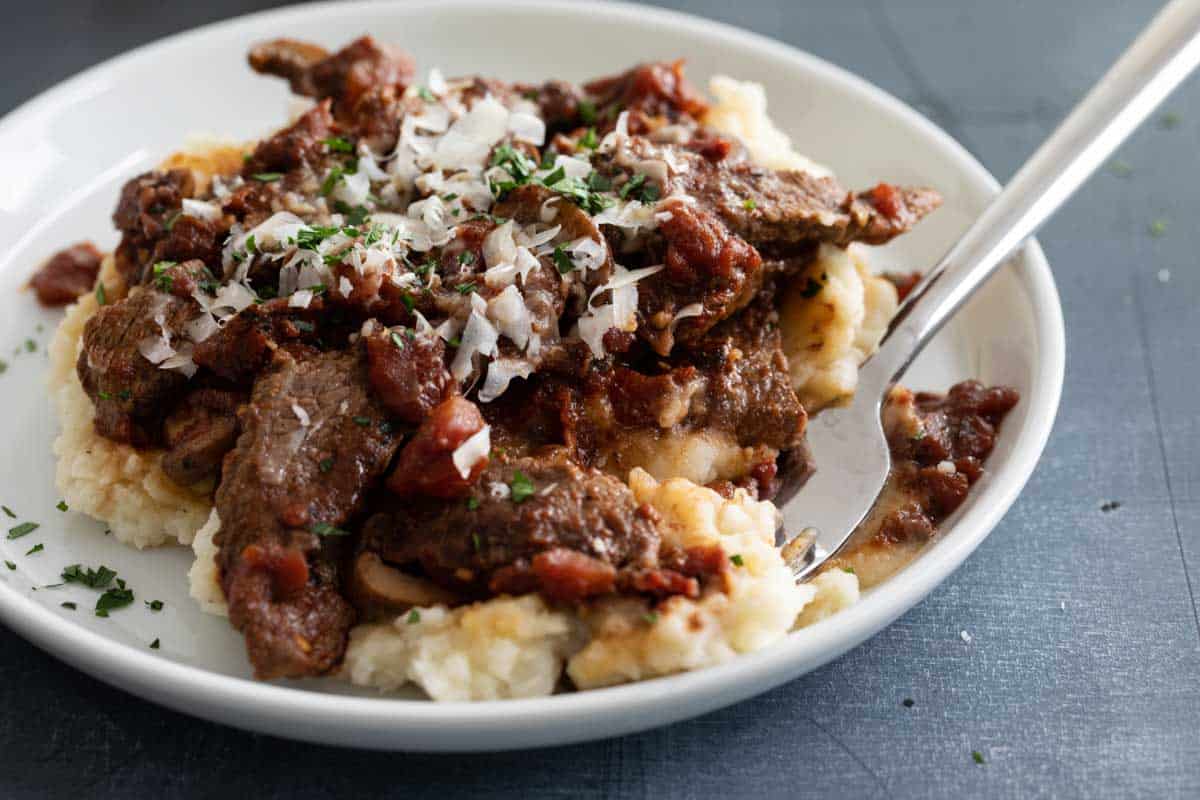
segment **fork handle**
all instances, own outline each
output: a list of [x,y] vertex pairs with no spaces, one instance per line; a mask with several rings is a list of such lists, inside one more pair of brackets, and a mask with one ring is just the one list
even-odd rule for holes
[[885,390],[897,381],[928,341],[1023,241],[1032,235],[1200,62],[1200,0],[1172,0],[1157,16],[960,239],[914,289],[892,322],[876,354],[864,365],[861,380],[867,391]]

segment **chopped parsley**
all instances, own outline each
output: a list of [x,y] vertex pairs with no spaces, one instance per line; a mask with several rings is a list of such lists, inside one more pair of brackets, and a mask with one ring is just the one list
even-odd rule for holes
[[589,175],[587,180],[573,177],[565,177],[546,187],[551,190],[566,196],[588,213],[594,215],[613,205],[613,199],[591,188],[592,174]]
[[1160,126],[1164,129],[1173,129],[1179,126],[1182,121],[1182,117],[1178,113],[1169,111],[1162,115],[1159,121]]
[[24,522],[9,529],[7,537],[10,540],[17,539],[29,534],[38,528],[40,524],[33,522]]
[[1159,219],[1152,222],[1149,227],[1149,232],[1151,236],[1158,237],[1165,235],[1167,228],[1167,220]]
[[316,250],[320,243],[338,233],[341,229],[336,226],[307,226],[300,229],[296,234],[296,246],[301,249]]
[[911,698],[906,698],[902,701],[902,705],[907,708],[911,708],[915,705],[915,701]]
[[36,351],[37,347],[37,343],[31,338],[27,338],[24,343],[25,349],[26,351],[31,353]]
[[748,198],[743,201],[742,206],[745,210],[754,210],[757,206],[756,201],[752,198]]
[[71,610],[76,610],[78,605],[74,602],[66,601],[59,604],[62,607]]
[[744,566],[744,561],[743,557],[739,554],[734,554],[730,556],[730,561],[736,566],[740,567]]
[[8,366],[7,362],[0,360],[0,374],[4,373],[7,370]]
[[105,287],[102,282],[97,282],[95,290],[95,296],[98,306],[104,306],[107,304],[107,297]]
[[401,301],[408,311],[412,312],[415,308],[415,302],[411,295],[406,294],[402,294],[400,297]]
[[404,340],[403,339],[398,332],[393,331],[390,335],[390,338],[392,342],[398,349],[403,350],[405,346]]
[[565,275],[571,272],[575,269],[575,265],[566,252],[563,244],[555,245],[552,255],[552,259],[557,269],[561,274]]
[[99,617],[108,617],[110,611],[130,605],[135,599],[133,591],[127,588],[124,581],[118,578],[116,582],[117,586],[106,589],[97,600],[95,608],[95,615]]
[[9,507],[0,505],[0,509],[4,513],[11,518],[16,518],[17,515],[12,511]]
[[35,554],[44,550],[44,546],[42,543],[38,543],[25,553],[26,557]]
[[407,615],[406,620],[407,624],[412,625],[420,622],[421,617],[419,611],[415,608],[410,610],[409,614]]
[[6,560],[4,563],[8,568],[10,570],[15,570],[16,566],[14,562]]
[[277,181],[284,176],[282,172],[262,172],[251,175],[253,179],[264,183],[268,183]]
[[477,532],[473,532],[471,535],[473,547],[476,553],[482,552],[482,542],[480,536]]
[[69,506],[64,500],[60,500],[55,506],[59,511],[64,512],[69,511]]
[[975,764],[982,765],[986,763],[985,759],[981,752],[977,750],[971,752],[971,756]]
[[356,416],[352,418],[355,424],[361,427],[366,427],[370,425],[370,418],[363,416]]
[[349,153],[354,153],[354,144],[347,139],[342,137],[331,137],[323,140],[323,144],[332,152]]
[[330,171],[322,183],[320,189],[321,196],[327,196],[332,193],[337,184],[347,175],[357,174],[357,160],[351,160],[346,166],[334,166]]
[[646,174],[638,173],[625,182],[621,187],[618,193],[622,199],[627,199],[629,195],[637,193],[642,188],[646,181]]
[[597,120],[597,110],[595,105],[592,101],[586,100],[581,100],[578,104],[578,109],[580,120],[586,125],[591,125]]
[[98,589],[107,587],[118,574],[114,571],[102,565],[97,569],[81,568],[80,564],[74,564],[63,569],[61,576],[64,582],[71,583],[79,583],[89,587]]
[[644,621],[651,625],[655,624],[659,619],[659,613],[652,611],[643,615]]
[[437,102],[437,98],[430,89],[424,86],[420,86],[417,90],[418,96],[425,101],[430,103]]
[[459,197],[458,193],[448,193],[441,196],[441,199],[446,202],[451,202]]
[[154,600],[152,601],[146,601],[145,604],[149,609],[156,612],[161,611],[164,606],[164,602],[160,600]]
[[513,477],[509,485],[510,491],[510,496],[513,503],[519,504],[525,501],[535,493],[535,488],[531,480],[522,472],[518,470],[514,472]]
[[171,232],[176,223],[183,215],[182,210],[178,210],[166,217],[164,221],[164,228],[167,232]]
[[160,640],[158,637],[149,644],[149,649],[160,649]]
[[467,250],[459,254],[458,261],[461,265],[468,266],[474,263],[476,259],[475,252]]
[[477,497],[471,496],[466,501],[466,506],[467,510],[473,511],[478,509],[480,504]]
[[584,148],[593,150],[598,147],[598,140],[595,128],[590,126],[578,142],[578,146]]
[[365,206],[361,205],[351,206],[343,201],[335,201],[335,210],[346,217],[346,221],[348,225],[353,226],[363,225],[367,220],[369,215],[369,211]]
[[333,469],[334,463],[334,459],[331,457],[327,457],[319,462],[318,466],[321,473],[328,473]]
[[464,295],[470,294],[476,290],[476,284],[473,282],[467,282],[459,284],[455,287],[457,292]]
[[843,571],[849,574],[854,575],[856,574],[855,569],[852,567],[845,567],[844,566]]
[[1116,159],[1110,163],[1109,170],[1114,176],[1121,177],[1127,177],[1132,173],[1133,169],[1129,163],[1120,159]]
[[321,522],[315,524],[310,528],[311,532],[319,536],[344,536],[349,535],[349,531],[338,528],[328,523]]

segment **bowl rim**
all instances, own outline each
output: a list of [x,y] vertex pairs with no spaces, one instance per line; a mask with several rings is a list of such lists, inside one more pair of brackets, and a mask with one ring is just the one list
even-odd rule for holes
[[[1038,244],[1031,240],[1012,261],[1029,298],[1039,355],[1032,384],[1036,394],[1005,469],[987,487],[988,503],[974,503],[968,514],[954,523],[954,535],[943,537],[888,583],[889,591],[867,593],[857,605],[766,648],[712,667],[613,687],[527,699],[437,703],[424,700],[350,696],[253,681],[179,663],[112,640],[80,626],[42,606],[13,587],[0,582],[0,619],[22,636],[62,660],[106,682],[185,713],[254,730],[316,742],[414,750],[493,750],[572,742],[640,730],[707,712],[775,687],[850,650],[917,604],[979,545],[1012,504],[1033,471],[1049,437],[1060,400],[1065,366],[1065,335],[1061,306],[1051,270]],[[723,23],[676,11],[618,2],[585,5],[564,0],[508,0],[503,5],[487,0],[419,0],[404,5],[404,14],[451,9],[543,11],[584,16],[601,15],[638,24],[658,24],[754,46],[770,58],[794,64],[886,110],[933,140],[968,181],[998,193],[998,182],[958,142],[907,104],[845,69],[782,42]],[[223,20],[168,36],[101,62],[48,89],[0,118],[0,136],[101,82],[115,69],[153,60],[175,47],[285,19],[316,19],[332,13],[368,14],[386,10],[388,0],[358,0],[287,6]]]

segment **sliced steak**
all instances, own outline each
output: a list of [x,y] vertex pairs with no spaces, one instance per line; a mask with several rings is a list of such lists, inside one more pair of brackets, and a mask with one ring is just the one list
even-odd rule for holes
[[298,360],[315,355],[323,332],[330,326],[329,315],[325,313],[322,299],[314,299],[307,308],[289,306],[287,298],[279,298],[248,307],[226,322],[224,326],[195,347],[193,358],[196,364],[209,370],[218,377],[248,389],[257,375],[271,363],[276,352],[282,349]]
[[709,108],[703,97],[684,77],[683,60],[670,63],[664,62],[639,64],[621,74],[594,80],[585,84],[584,89],[595,105],[595,120],[582,120],[586,125],[596,121],[611,124],[621,111],[628,111],[646,118],[660,118],[669,122],[677,121],[681,116],[697,119]]
[[[395,511],[375,514],[364,528],[364,546],[396,564],[418,563],[435,582],[459,591],[516,593],[549,589],[552,600],[573,601],[612,590],[618,569],[656,567],[659,538],[652,509],[638,506],[630,490],[618,480],[597,470],[578,467],[561,451],[489,465],[465,501],[417,501]],[[577,582],[562,577],[563,570],[576,574]]]
[[210,388],[200,388],[189,393],[164,421],[164,438],[167,452],[163,454],[161,465],[168,477],[180,486],[189,486],[218,477],[224,456],[235,446],[238,434],[237,409],[247,399],[242,393]]
[[161,368],[146,358],[141,348],[161,337],[164,330],[174,336],[199,310],[191,299],[184,299],[147,287],[136,287],[124,300],[100,308],[85,326],[81,350],[76,367],[81,384],[96,408],[95,425],[97,432],[109,439],[139,446],[151,446],[160,442],[163,415],[187,384],[187,378],[180,372]]
[[346,352],[325,353],[301,362],[281,354],[276,369],[260,378],[239,417],[243,431],[234,450],[227,456],[215,500],[222,526],[217,538],[221,582],[228,600],[232,624],[245,635],[249,656],[259,678],[296,677],[326,673],[340,661],[355,613],[339,591],[337,561],[340,527],[361,509],[365,493],[382,474],[400,441],[383,407],[369,392],[366,356],[358,346]]
[[258,72],[286,78],[295,93],[318,98],[333,98],[336,103],[350,105],[365,91],[373,87],[408,84],[415,73],[415,64],[407,54],[379,44],[370,35],[357,39],[331,55],[320,46],[289,39],[277,39],[259,44],[250,51],[249,64]]
[[99,272],[103,254],[90,242],[85,241],[75,244],[56,253],[44,263],[30,281],[40,303],[45,306],[62,306],[73,302],[93,289]]
[[716,161],[678,145],[658,144],[634,135],[597,161],[597,169],[618,182],[635,176],[643,162],[661,162],[668,167],[667,185],[657,187],[665,197],[677,193],[695,197],[699,206],[713,212],[727,224],[730,230],[760,250],[775,255],[786,255],[798,244],[815,239],[843,246],[855,241],[880,245],[911,228],[917,221],[941,205],[941,196],[932,189],[893,187],[884,183],[860,195],[843,189],[832,177],[817,177],[803,171],[774,171],[748,161],[728,158]]
[[115,225],[122,234],[122,239],[114,253],[115,265],[129,287],[147,281],[157,243],[181,217],[182,199],[194,197],[196,188],[195,179],[189,170],[173,169],[168,171],[151,171],[129,180],[122,189],[117,207],[112,218]]
[[456,389],[456,385],[445,365],[445,346],[443,340],[434,333],[415,334],[411,329],[389,330],[380,326],[364,337],[369,365],[369,379],[372,390],[382,403],[401,420],[414,425],[421,423],[437,405]]

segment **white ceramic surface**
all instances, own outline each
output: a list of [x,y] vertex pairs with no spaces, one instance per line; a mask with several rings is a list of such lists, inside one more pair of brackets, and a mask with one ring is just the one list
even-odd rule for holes
[[[922,357],[908,382],[915,387],[940,388],[967,377],[1014,385],[1023,399],[1007,421],[986,476],[937,542],[913,564],[839,616],[792,635],[780,644],[714,668],[622,687],[529,700],[456,705],[362,694],[333,681],[265,685],[250,681],[241,641],[224,620],[203,615],[186,596],[187,549],[134,552],[103,535],[103,525],[57,509],[50,447],[57,423],[45,395],[46,346],[60,314],[42,310],[21,287],[38,262],[67,242],[90,237],[106,248],[116,242],[109,218],[120,185],[197,133],[250,139],[283,122],[289,102],[283,82],[254,76],[244,64],[247,47],[261,38],[286,35],[336,46],[366,31],[411,50],[423,70],[436,65],[448,74],[483,73],[511,79],[584,78],[616,71],[635,61],[687,57],[691,76],[701,85],[716,72],[765,83],[774,117],[806,154],[834,167],[847,185],[866,186],[879,179],[934,185],[946,195],[946,206],[915,232],[878,252],[881,265],[915,269],[933,262],[996,190],[995,181],[958,144],[911,109],[847,72],[777,42],[695,17],[635,6],[510,2],[334,3],[291,8],[240,18],[163,40],[97,66],[31,101],[0,122],[0,231],[7,246],[0,256],[0,356],[10,364],[0,379],[0,435],[8,454],[0,463],[0,501],[42,528],[19,540],[0,540],[0,558],[16,563],[15,572],[0,567],[0,618],[31,641],[93,675],[154,701],[201,717],[288,737],[365,747],[420,750],[504,749],[565,743],[626,733],[691,717],[759,693],[824,664],[877,632],[924,597],[978,546],[1019,493],[1043,449],[1058,405],[1064,362],[1063,324],[1055,286],[1041,251],[1032,244],[969,305]],[[115,567],[139,596],[136,605],[100,620],[91,614],[95,593],[73,586],[32,590],[57,581],[62,566],[77,562]],[[167,602],[158,614],[142,606],[150,598]],[[78,601],[77,612],[60,607],[64,600]],[[38,541],[45,551],[24,555]]]

